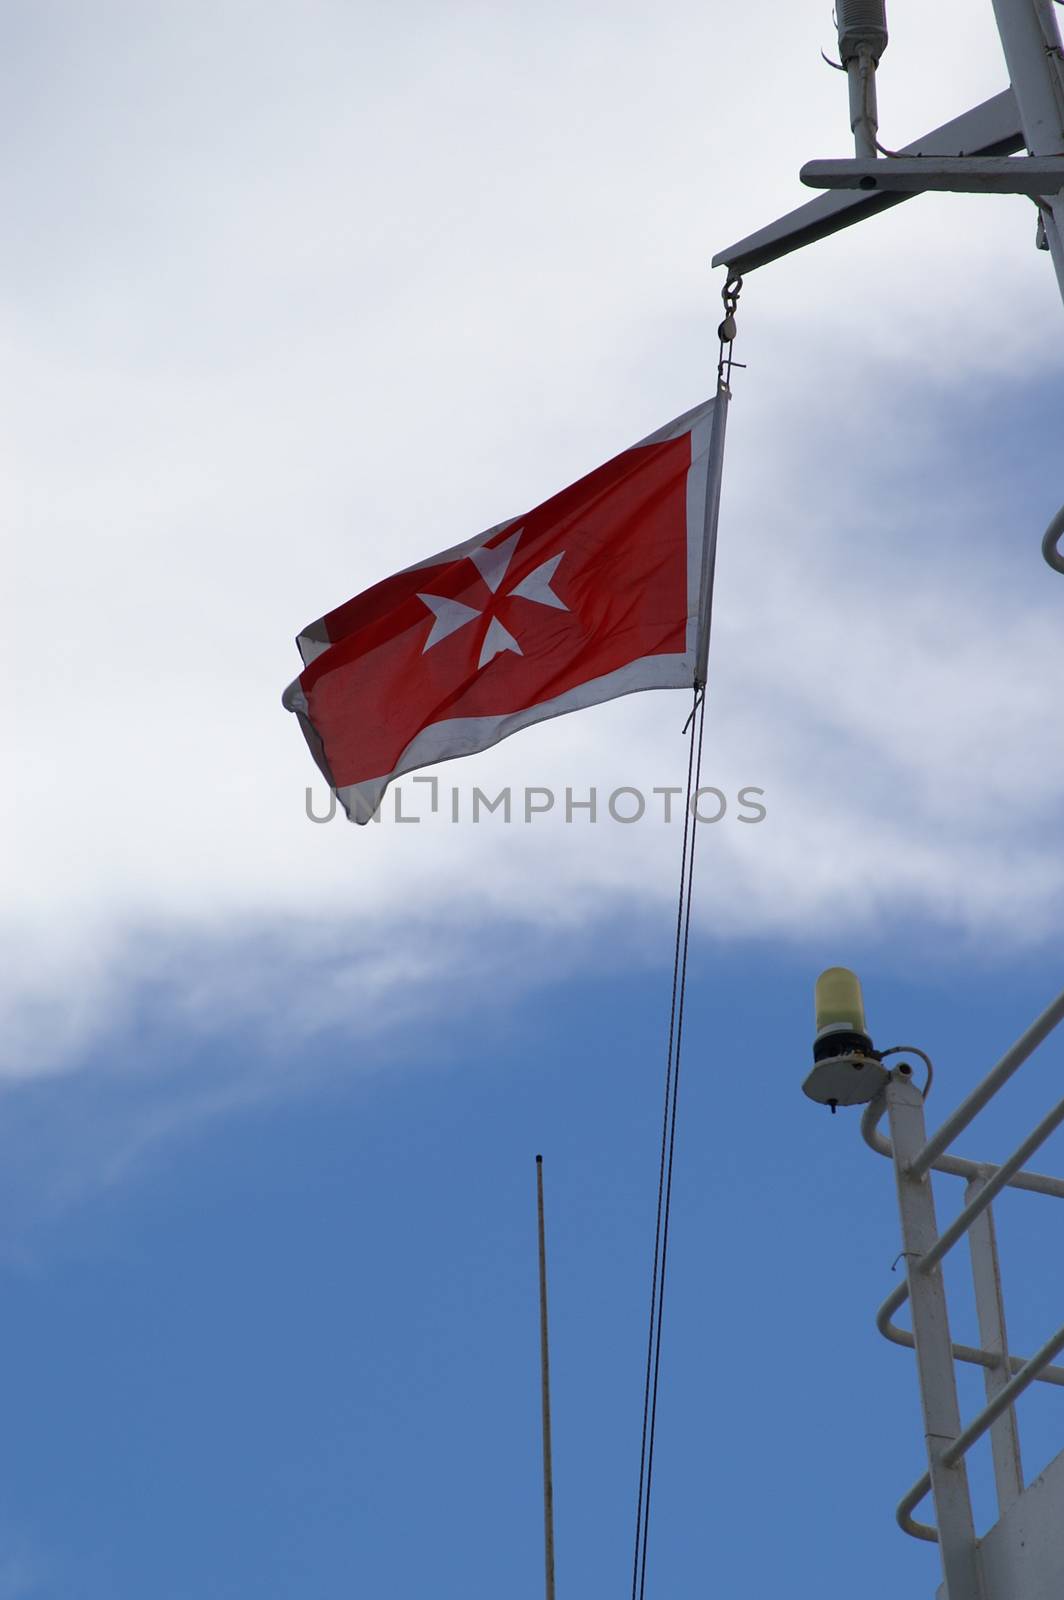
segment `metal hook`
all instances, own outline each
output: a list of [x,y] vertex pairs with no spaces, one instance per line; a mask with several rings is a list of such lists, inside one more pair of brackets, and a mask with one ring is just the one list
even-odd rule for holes
[[742,275],[732,273],[730,269],[722,292],[722,299],[725,315],[717,330],[720,347],[717,371],[719,392],[727,390],[732,367],[743,364],[732,361],[733,343],[737,335],[735,314],[743,283]]
[[729,276],[722,291],[722,299],[726,315],[718,327],[718,337],[722,345],[732,343],[737,335],[735,315],[743,282],[741,275]]

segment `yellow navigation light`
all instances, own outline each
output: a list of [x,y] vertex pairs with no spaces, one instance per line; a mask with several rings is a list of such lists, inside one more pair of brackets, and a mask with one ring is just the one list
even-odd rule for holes
[[804,1093],[813,1100],[829,1106],[833,1112],[840,1106],[864,1104],[872,1100],[889,1078],[867,1029],[860,981],[850,969],[832,966],[817,978],[815,993],[815,1014],[816,1032],[813,1047],[813,1066],[803,1085]]
[[827,1029],[844,1029],[855,1034],[868,1036],[860,982],[855,973],[843,967],[832,967],[825,970],[816,981],[815,994],[815,1023],[818,1036]]

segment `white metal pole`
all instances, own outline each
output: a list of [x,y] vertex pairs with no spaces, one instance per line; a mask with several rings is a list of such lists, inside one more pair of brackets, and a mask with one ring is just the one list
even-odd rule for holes
[[[969,1243],[981,1347],[998,1355],[1000,1359],[997,1366],[984,1369],[986,1400],[991,1402],[1010,1379],[1010,1372],[1004,1304],[992,1207],[987,1206],[970,1224]],[[999,1512],[1003,1515],[1020,1496],[1024,1488],[1016,1410],[1010,1407],[991,1427],[991,1444]],[[975,1178],[968,1183],[965,1194],[966,1202],[973,1200],[986,1182],[986,1178]]]
[[935,1505],[939,1544],[948,1600],[980,1600],[981,1593],[974,1525],[964,1459],[949,1467],[943,1459],[944,1453],[960,1434],[961,1426],[944,1283],[940,1264],[927,1273],[919,1271],[920,1259],[931,1249],[938,1235],[930,1176],[914,1177],[906,1170],[914,1155],[925,1146],[924,1098],[911,1078],[899,1070],[892,1074],[886,1088],[902,1236],[907,1269],[914,1338],[929,1467]]
[[864,48],[846,63],[849,87],[850,122],[857,156],[874,158],[877,153],[878,113],[875,72],[876,68],[870,49]]
[[[995,16],[1029,152],[1036,156],[1064,155],[1064,55],[1052,0],[993,0]],[[1059,193],[1041,204],[1047,241],[1064,299],[1064,196]]]

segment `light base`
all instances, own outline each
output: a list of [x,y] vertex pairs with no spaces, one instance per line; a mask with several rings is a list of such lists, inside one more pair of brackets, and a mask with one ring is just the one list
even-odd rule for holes
[[878,1060],[859,1052],[852,1052],[827,1058],[815,1063],[802,1086],[806,1096],[818,1103],[833,1106],[846,1106],[866,1104],[872,1100],[888,1080],[889,1073]]

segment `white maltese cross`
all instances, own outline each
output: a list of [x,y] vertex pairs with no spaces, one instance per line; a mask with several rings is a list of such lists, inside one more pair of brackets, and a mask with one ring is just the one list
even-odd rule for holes
[[[462,602],[428,593],[419,593],[418,597],[433,614],[433,623],[422,650],[423,654],[454,632],[486,613]],[[556,571],[565,554],[564,550],[543,562],[505,594],[506,598],[517,596],[537,604],[563,610],[569,609],[550,587]],[[523,529],[518,529],[496,547],[482,546],[470,553],[469,557],[492,594],[497,594],[501,588]],[[523,655],[519,643],[497,617],[492,614],[484,637],[477,665],[480,670],[497,654],[506,651]]]

